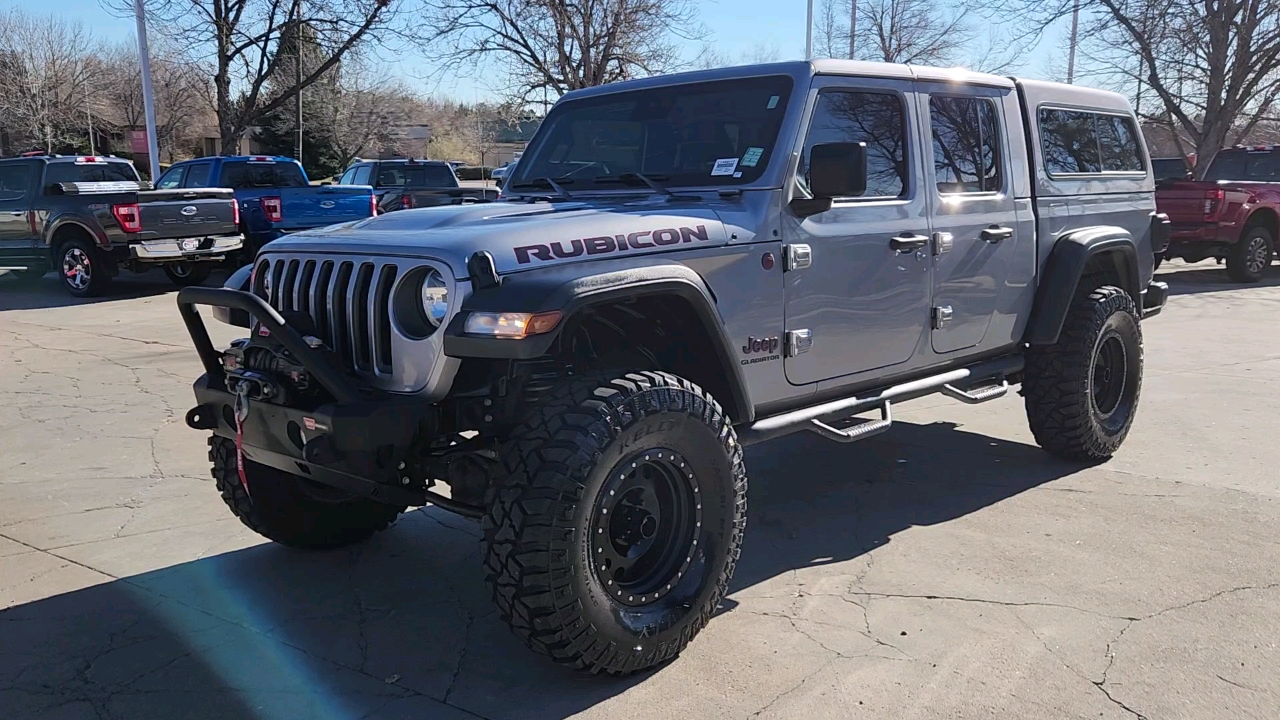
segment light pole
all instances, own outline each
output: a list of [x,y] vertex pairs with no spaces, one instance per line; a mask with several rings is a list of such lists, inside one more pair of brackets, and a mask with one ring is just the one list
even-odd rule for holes
[[1078,29],[1079,13],[1080,9],[1079,0],[1075,0],[1073,5],[1071,31],[1070,33],[1068,63],[1066,83],[1070,84],[1074,83],[1076,53],[1078,38]]
[[806,46],[805,54],[806,60],[813,60],[813,37],[812,39],[814,9],[813,0],[807,0]]
[[153,184],[158,180],[159,172],[158,146],[156,134],[156,124],[152,83],[147,40],[144,0],[134,0],[134,5],[136,21],[144,107],[148,147],[150,179]]

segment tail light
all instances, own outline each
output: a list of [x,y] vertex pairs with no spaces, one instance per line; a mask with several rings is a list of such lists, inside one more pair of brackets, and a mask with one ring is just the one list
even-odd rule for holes
[[280,196],[267,196],[260,198],[260,204],[264,214],[269,222],[276,223],[282,222],[283,217],[282,210],[282,201]]
[[127,233],[141,233],[142,227],[139,205],[135,203],[133,204],[112,205],[112,213],[122,230]]
[[376,196],[372,195],[370,197],[370,216],[372,217],[378,215],[378,201]]
[[1206,220],[1214,220],[1221,211],[1225,202],[1225,191],[1221,189],[1205,191],[1203,206],[1203,213]]
[[233,224],[238,228],[241,222],[239,201],[233,199],[231,202],[233,211]]
[[409,194],[402,194],[400,200],[402,210],[403,209],[412,209],[414,206],[413,200],[413,196]]

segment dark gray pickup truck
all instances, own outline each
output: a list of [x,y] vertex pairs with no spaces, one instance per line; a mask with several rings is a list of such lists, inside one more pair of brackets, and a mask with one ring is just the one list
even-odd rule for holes
[[466,204],[496,200],[499,192],[492,188],[465,188],[461,186],[450,164],[440,161],[405,159],[358,161],[345,171],[339,181],[339,185],[369,185],[373,187],[379,214],[406,209]]
[[122,267],[138,272],[160,265],[174,283],[184,286],[202,283],[217,262],[242,247],[238,210],[231,189],[148,190],[131,163],[118,158],[90,156],[30,156],[0,160],[0,271],[39,277],[55,268],[68,292],[81,298],[100,294]]

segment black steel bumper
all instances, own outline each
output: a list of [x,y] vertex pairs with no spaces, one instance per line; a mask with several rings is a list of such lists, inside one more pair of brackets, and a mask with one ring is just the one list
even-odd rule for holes
[[1144,319],[1159,314],[1162,310],[1166,303],[1168,295],[1168,284],[1164,282],[1153,281],[1148,285],[1147,289],[1142,292],[1142,316]]
[[311,347],[268,303],[249,293],[230,289],[191,287],[178,292],[178,307],[206,371],[194,384],[197,405],[187,413],[186,422],[192,428],[212,431],[221,437],[236,438],[235,396],[229,387],[219,352],[214,348],[196,306],[206,305],[246,311],[331,394],[335,401],[310,408],[296,408],[252,400],[242,426],[244,455],[250,460],[356,494],[393,504],[422,505],[428,501],[424,490],[401,486],[400,466],[415,436],[434,429],[434,407],[418,398],[396,396],[359,387]]

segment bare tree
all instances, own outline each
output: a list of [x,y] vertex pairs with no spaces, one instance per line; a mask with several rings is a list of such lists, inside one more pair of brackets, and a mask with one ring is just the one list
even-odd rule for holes
[[852,16],[854,0],[822,0],[817,9],[813,36],[815,57],[824,58],[838,58],[849,57],[851,42],[849,20]]
[[[152,70],[157,122],[157,139],[162,155],[171,163],[198,141],[195,131],[212,114],[211,89],[207,75],[197,66],[185,61],[181,55],[163,43],[152,45]],[[136,45],[131,41],[110,48],[98,59],[94,94],[97,100],[94,113],[124,127],[139,127],[145,122],[139,63]]]
[[[193,58],[209,63],[213,70],[214,101],[223,153],[232,153],[247,130],[275,110],[290,102],[299,91],[313,85],[354,48],[395,31],[407,10],[405,3],[392,0],[259,0],[149,0],[148,10],[153,32],[188,50]],[[326,59],[269,97],[266,86],[282,71],[283,54],[278,52],[281,42],[303,25],[313,31]],[[127,0],[111,0],[120,12],[131,12],[132,3]]]
[[[1210,0],[1202,3],[1185,0],[1080,0],[1082,16],[1081,44],[1097,59],[1101,76],[1112,79],[1132,92],[1145,119],[1166,125],[1175,138],[1185,138],[1196,155],[1195,176],[1202,178],[1213,158],[1223,147],[1243,141],[1260,126],[1274,119],[1280,87],[1280,0]],[[1000,4],[1001,13],[1013,12],[1026,29],[1025,36],[1036,36],[1056,21],[1071,14],[1073,0],[1016,0]]]
[[968,18],[968,11],[962,8],[949,14],[937,0],[859,0],[859,18],[857,44],[859,58],[898,63],[932,65],[944,65],[954,62],[960,57],[962,50],[973,43],[976,36]]
[[692,0],[440,0],[428,24],[440,30],[430,47],[442,55],[444,72],[452,72],[490,62],[502,67],[501,91],[520,107],[539,99],[544,89],[557,97],[569,91],[667,71],[682,64],[677,39],[699,39],[703,35]]
[[89,120],[86,114],[88,81],[91,68],[88,60],[97,54],[90,35],[82,24],[61,19],[55,16],[37,17],[10,10],[0,14],[0,125],[8,129],[15,143],[39,146],[49,153],[64,145],[76,144],[87,138]]

